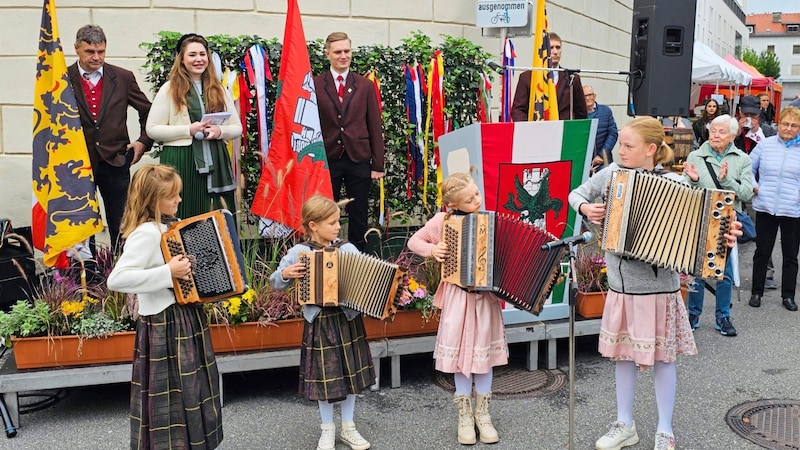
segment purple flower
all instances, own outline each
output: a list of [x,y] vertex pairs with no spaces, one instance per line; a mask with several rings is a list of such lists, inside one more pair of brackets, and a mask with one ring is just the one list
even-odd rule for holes
[[418,288],[413,292],[413,296],[417,298],[425,298],[427,294],[426,290],[422,288]]

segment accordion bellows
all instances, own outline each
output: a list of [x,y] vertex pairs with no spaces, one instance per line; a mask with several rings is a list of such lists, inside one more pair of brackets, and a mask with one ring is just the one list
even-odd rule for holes
[[551,233],[509,215],[485,211],[461,216],[452,216],[444,221],[442,239],[447,244],[449,256],[442,264],[442,281],[446,281],[468,290],[493,292],[518,308],[538,315],[559,277],[559,264],[565,253],[563,248],[546,251],[541,246],[557,238]]
[[735,196],[733,191],[700,188],[694,187],[651,173],[621,168],[612,174],[606,197],[606,216],[602,239],[602,249],[697,277],[723,279],[728,251],[725,236],[735,218],[734,202]]
[[362,253],[342,252],[333,246],[309,252],[301,252],[299,258],[306,268],[304,276],[298,280],[295,292],[299,303],[303,305],[310,304],[327,307],[345,306],[368,316],[381,320],[392,319],[396,312],[396,304],[404,286],[404,280],[407,270],[395,264]]
[[188,280],[180,280],[173,278],[173,285],[177,302],[181,304],[196,303],[207,303],[240,295],[248,289],[244,268],[244,260],[241,250],[235,220],[228,210],[217,210],[182,220],[171,225],[161,238],[161,248],[166,262],[179,255],[187,255],[191,261],[191,272]]

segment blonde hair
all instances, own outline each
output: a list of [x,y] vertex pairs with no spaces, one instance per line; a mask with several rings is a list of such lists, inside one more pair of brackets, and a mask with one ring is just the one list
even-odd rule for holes
[[325,42],[325,50],[328,50],[330,48],[330,44],[334,42],[345,40],[351,41],[347,34],[343,32],[334,32],[329,34]]
[[474,179],[467,173],[454,173],[443,180],[441,187],[442,196],[442,200],[445,205],[456,203],[457,201],[458,194],[469,185],[474,183]]
[[138,169],[133,176],[129,187],[126,205],[122,220],[121,234],[125,239],[137,226],[150,221],[161,222],[161,212],[159,206],[161,200],[179,194],[182,188],[182,180],[173,167],[162,165],[144,165]]
[[629,128],[637,134],[642,137],[646,145],[655,144],[657,148],[654,158],[654,165],[670,163],[674,158],[673,150],[666,144],[665,139],[666,138],[663,125],[660,121],[652,117],[646,116],[642,116],[634,119],[625,124],[622,128]]
[[187,108],[186,96],[190,89],[194,89],[191,77],[182,61],[189,43],[199,43],[204,46],[208,57],[208,65],[201,76],[204,103],[206,112],[219,112],[226,111],[225,95],[221,82],[217,79],[215,66],[209,50],[207,41],[200,35],[189,35],[182,41],[169,74],[170,92],[173,103],[177,109]]
[[311,230],[309,226],[310,222],[318,223],[330,217],[340,211],[340,205],[328,198],[321,195],[314,195],[307,200],[303,205],[301,211],[302,225],[307,235],[310,236]]
[[793,106],[786,106],[780,113],[779,118],[779,122],[787,117],[791,117],[795,119],[800,120],[800,108]]

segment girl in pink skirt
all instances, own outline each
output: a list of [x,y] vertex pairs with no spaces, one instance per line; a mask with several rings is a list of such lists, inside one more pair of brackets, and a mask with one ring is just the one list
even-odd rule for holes
[[[490,292],[469,292],[453,284],[442,281],[436,291],[434,306],[442,310],[434,353],[435,366],[438,371],[454,374],[456,388],[455,402],[458,406],[458,442],[462,444],[476,444],[476,425],[482,443],[494,443],[500,441],[497,432],[493,426],[488,410],[491,393],[493,367],[508,364],[508,352],[500,303],[500,299]],[[450,212],[439,212],[409,239],[408,246],[414,253],[424,257],[433,257],[440,262],[448,257],[447,246],[441,239],[444,220],[452,215],[462,215],[477,212],[482,204],[480,190],[468,174],[458,173],[447,177],[442,184],[442,200]],[[474,410],[472,401],[473,381],[475,386],[476,402]]]
[[[676,373],[675,362],[677,354],[695,355],[697,351],[680,289],[679,273],[607,252],[605,256],[609,285],[609,290],[604,309],[599,340],[599,352],[616,363],[617,418],[607,433],[596,442],[596,450],[616,450],[636,444],[639,440],[633,416],[633,405],[637,376],[637,365],[642,371],[654,365],[658,423],[654,449],[675,449],[675,441],[672,431],[672,419],[676,387]],[[571,206],[593,223],[600,224],[605,219],[606,207],[604,203],[592,203],[604,194],[613,172],[620,167],[650,171],[683,183],[681,175],[661,170],[660,165],[673,160],[673,152],[665,142],[665,134],[660,121],[650,117],[639,117],[627,123],[620,131],[620,165],[612,163],[607,170],[600,171],[569,194],[569,201]],[[740,231],[738,222],[734,222],[731,233],[725,235],[731,247]]]

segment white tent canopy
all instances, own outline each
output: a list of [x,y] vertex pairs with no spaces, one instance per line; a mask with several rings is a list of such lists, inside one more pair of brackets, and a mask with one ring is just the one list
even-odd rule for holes
[[703,84],[711,83],[722,84],[735,84],[748,86],[751,84],[752,78],[749,74],[737,68],[715,53],[705,44],[695,41],[693,50],[692,73],[692,82]]

